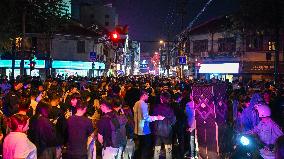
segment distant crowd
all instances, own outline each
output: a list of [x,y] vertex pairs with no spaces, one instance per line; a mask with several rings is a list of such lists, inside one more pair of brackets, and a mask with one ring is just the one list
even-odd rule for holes
[[[284,143],[282,128],[284,128],[284,81],[275,84],[271,81],[250,81],[246,82],[238,81],[229,82],[213,79],[209,81],[199,80],[180,79],[176,77],[142,76],[102,77],[93,78],[71,77],[64,80],[60,78],[48,78],[43,81],[38,77],[25,76],[10,80],[4,76],[0,81],[1,98],[0,103],[1,110],[0,115],[0,127],[2,155],[4,159],[24,158],[33,159],[37,158],[42,159],[93,159],[97,158],[110,159],[146,159],[151,158],[158,159],[161,155],[168,159],[175,158],[179,159],[188,158],[193,159],[199,156],[195,142],[195,113],[194,100],[192,96],[192,85],[213,85],[217,83],[222,83],[226,85],[226,96],[224,100],[228,107],[228,112],[226,122],[227,127],[237,133],[256,134],[265,145],[274,145],[276,159],[284,158]],[[233,150],[234,141],[228,138],[226,145],[220,148],[219,158],[228,157]],[[273,132],[267,135],[266,131]]]

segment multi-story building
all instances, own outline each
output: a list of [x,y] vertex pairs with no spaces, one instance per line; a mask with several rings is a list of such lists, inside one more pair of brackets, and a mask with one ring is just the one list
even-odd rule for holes
[[[199,72],[202,76],[219,78],[232,80],[234,76],[249,79],[262,79],[273,78],[274,68],[275,44],[274,35],[272,34],[256,32],[256,33],[248,33],[243,34],[226,31],[223,27],[224,17],[221,18],[213,19],[195,27],[191,31],[186,46],[186,52],[189,53],[189,65],[192,66],[200,62],[200,66]],[[280,59],[279,68],[280,74],[284,74],[283,53],[283,46],[280,44]],[[282,35],[280,41],[284,40]]]
[[126,54],[124,56],[125,74],[128,75],[137,75],[139,74],[140,64],[139,66],[140,58],[140,43],[136,41],[128,41],[128,44],[127,44],[125,49],[127,49],[126,52]]
[[100,0],[72,0],[71,7],[72,5],[71,16],[72,18],[78,21],[86,27],[91,27],[95,25],[97,25],[103,27],[109,31],[113,31],[118,24],[118,14],[116,13],[116,9],[111,5],[113,4],[105,4]]
[[[103,42],[98,42],[98,40],[101,36],[95,32],[87,29],[78,23],[74,23],[65,26],[64,28],[51,36],[47,36],[43,34],[31,34],[27,33],[26,38],[25,47],[29,48],[24,54],[20,56],[16,56],[15,67],[15,76],[20,74],[20,69],[21,58],[24,62],[25,74],[30,74],[34,76],[40,76],[44,79],[46,75],[50,74],[54,76],[59,75],[67,76],[71,75],[86,76],[90,77],[97,76],[101,76],[105,72],[106,66],[105,68],[106,57]],[[9,77],[11,73],[12,64],[12,60],[7,58],[4,60],[0,60],[0,64],[2,71],[6,73]],[[30,56],[32,52],[31,48],[35,48],[33,53],[37,57],[36,62],[35,69],[32,71],[29,70]],[[95,54],[95,57],[90,57],[90,54]]]

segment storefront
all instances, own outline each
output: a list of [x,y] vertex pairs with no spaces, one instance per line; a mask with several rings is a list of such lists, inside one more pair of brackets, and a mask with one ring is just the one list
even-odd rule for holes
[[94,65],[93,62],[74,61],[62,61],[54,60],[52,64],[52,68],[55,70],[55,74],[57,75],[64,76],[70,76],[72,75],[77,76],[81,76],[85,77],[85,76],[89,77],[100,76],[102,75],[104,70],[105,70],[105,65],[104,63],[94,62]]
[[[28,60],[24,60],[24,64],[25,72],[26,75],[39,76],[46,71],[44,70],[45,66],[45,60],[36,60],[35,63],[36,61],[35,69],[31,71],[30,70],[30,61]],[[12,71],[12,60],[0,60],[0,67],[5,74],[6,76],[11,77]],[[15,67],[14,74],[14,78],[20,75],[20,66],[21,60],[15,60]]]
[[206,79],[211,79],[213,78],[223,80],[229,80],[230,82],[233,81],[235,76],[238,76],[239,72],[239,63],[216,63],[212,64],[201,64],[199,70],[199,74],[205,78]]
[[[87,77],[99,76],[103,75],[103,73],[105,69],[105,65],[104,63],[96,62],[92,62],[72,61],[65,61],[53,60],[52,65],[53,71],[55,75],[59,75],[68,76],[72,75],[79,76],[89,76]],[[28,60],[24,60],[24,66],[26,75],[37,76],[45,77],[44,73],[45,75],[46,69],[45,60],[36,60],[35,70],[30,71],[30,61]],[[10,77],[12,73],[12,60],[0,60],[0,66],[1,72]],[[20,73],[20,66],[21,60],[15,60],[15,65],[14,76],[16,77],[21,74]]]
[[[259,80],[270,79],[272,80],[274,76],[274,62],[272,61],[256,61],[254,62],[244,62],[243,64],[243,68],[241,72],[243,77],[250,80]],[[283,75],[284,73],[284,63],[280,61],[278,70],[280,75]]]

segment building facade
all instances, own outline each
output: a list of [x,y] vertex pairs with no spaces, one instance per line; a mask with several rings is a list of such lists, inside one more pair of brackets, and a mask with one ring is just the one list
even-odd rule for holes
[[[185,51],[188,55],[189,66],[193,67],[194,66],[199,70],[199,74],[207,78],[216,77],[214,78],[234,80],[232,78],[241,78],[257,80],[262,79],[273,79],[275,50],[275,42],[273,34],[256,32],[258,33],[249,33],[241,34],[222,30],[222,19],[214,19],[193,28],[186,44]],[[280,51],[280,60],[278,69],[282,75],[284,74],[283,55],[283,37],[281,34],[279,53]],[[195,66],[198,62],[201,66]],[[214,68],[216,70],[209,70]]]

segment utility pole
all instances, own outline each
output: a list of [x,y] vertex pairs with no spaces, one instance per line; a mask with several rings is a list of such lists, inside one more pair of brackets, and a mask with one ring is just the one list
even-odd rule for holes
[[12,71],[10,79],[13,78],[14,78],[15,63],[16,50],[16,46],[15,39],[13,39],[12,44]]
[[26,26],[26,17],[27,9],[28,8],[24,7],[24,10],[22,14],[22,35],[23,33],[22,42],[21,49],[22,53],[20,65],[20,75],[24,75],[24,61],[25,53],[24,46],[25,42]]

